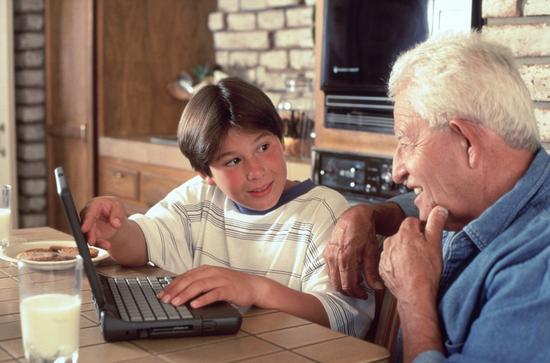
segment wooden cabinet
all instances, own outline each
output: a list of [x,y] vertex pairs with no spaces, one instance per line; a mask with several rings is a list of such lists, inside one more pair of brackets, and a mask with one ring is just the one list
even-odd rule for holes
[[129,215],[135,213],[143,213],[160,200],[173,189],[181,184],[185,181],[195,176],[195,172],[191,171],[135,162],[126,160],[107,157],[100,157],[99,162],[100,175],[99,182],[99,194],[115,196],[121,198],[125,203]]
[[[99,139],[103,137],[119,138],[148,137],[154,135],[175,134],[180,116],[185,104],[171,95],[167,87],[183,71],[190,73],[198,65],[213,65],[215,60],[212,34],[208,28],[208,15],[216,10],[217,0],[45,0],[46,36],[46,65],[48,158],[49,175],[55,166],[63,166],[69,178],[77,208],[81,208],[92,197],[108,190],[141,208],[153,204],[163,195],[163,191],[177,184],[179,176],[189,177],[186,172],[160,169],[145,155],[140,165],[119,162],[117,171],[103,168],[115,165],[100,160]],[[57,197],[54,179],[49,177],[49,225],[68,231],[65,216]],[[133,150],[129,154],[140,154],[140,150]]]
[[[115,1],[97,0],[97,38],[101,45],[97,50],[97,116],[99,137],[126,139],[141,137],[145,139],[153,135],[175,135],[179,119],[185,103],[171,96],[167,86],[183,71],[190,73],[198,65],[210,65],[214,62],[213,39],[208,27],[208,14],[216,9],[216,0],[197,1],[193,0],[119,0]],[[97,194],[118,196],[124,200],[129,213],[143,212],[163,198],[169,191],[195,175],[193,171],[159,165],[163,157],[147,155],[136,145],[134,149],[128,149],[125,157],[109,157],[100,148],[99,153]],[[141,158],[135,156],[143,153]]]

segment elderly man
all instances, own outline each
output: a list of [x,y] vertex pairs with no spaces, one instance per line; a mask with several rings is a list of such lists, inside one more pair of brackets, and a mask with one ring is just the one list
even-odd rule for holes
[[448,35],[432,38],[400,56],[393,67],[389,82],[389,94],[394,99],[395,133],[398,143],[394,156],[393,178],[396,183],[404,183],[415,192],[419,218],[407,218],[397,205],[361,206],[349,210],[341,217],[325,255],[332,280],[340,288],[352,294],[360,295],[355,268],[359,259],[365,263],[368,283],[375,286],[376,278],[371,269],[377,257],[372,246],[365,242],[365,235],[374,236],[374,227],[380,233],[395,234],[385,240],[378,270],[385,284],[397,299],[397,309],[400,317],[404,360],[420,362],[531,362],[548,360],[550,353],[550,155],[541,148],[530,95],[507,48],[483,40],[478,33],[459,35]]

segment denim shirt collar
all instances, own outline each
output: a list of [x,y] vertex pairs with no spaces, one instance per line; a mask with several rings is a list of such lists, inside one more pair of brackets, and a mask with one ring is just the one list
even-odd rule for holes
[[526,173],[521,177],[513,188],[499,199],[492,206],[487,209],[477,218],[465,226],[463,230],[481,251],[498,235],[509,226],[516,216],[540,188],[550,173],[550,157],[544,149],[539,148]]

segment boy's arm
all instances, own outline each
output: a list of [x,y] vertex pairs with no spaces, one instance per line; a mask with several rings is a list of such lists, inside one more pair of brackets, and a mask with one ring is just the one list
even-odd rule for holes
[[330,327],[329,319],[322,304],[315,296],[294,290],[266,277],[254,275],[222,267],[202,265],[178,276],[158,295],[163,302],[179,305],[190,301],[192,307],[197,308],[207,305],[216,301],[226,301],[241,306],[249,306],[254,305],[262,308],[279,310],[325,326]]
[[313,295],[295,290],[267,278],[262,278],[264,283],[260,290],[260,296],[256,305],[262,308],[279,310],[301,318],[330,328],[330,322],[324,307],[318,298]]
[[145,238],[141,229],[137,223],[126,218],[122,223],[121,227],[113,238],[110,239],[111,245],[109,253],[115,261],[124,266],[144,266],[148,261],[148,257]]
[[137,223],[128,219],[126,213],[124,206],[121,201],[114,197],[98,197],[91,200],[81,212],[81,218],[82,222],[81,227],[82,231],[87,237],[88,243],[108,250],[112,258],[119,263],[126,266],[141,266],[147,263],[148,259],[145,238],[141,229]]

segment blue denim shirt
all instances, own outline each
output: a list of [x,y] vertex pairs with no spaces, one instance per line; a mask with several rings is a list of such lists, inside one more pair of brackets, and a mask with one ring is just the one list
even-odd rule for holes
[[436,351],[426,351],[417,356],[414,362],[541,362],[550,360],[550,156],[541,148],[525,174],[509,192],[460,231],[445,233],[442,246],[443,250],[444,266],[440,282],[439,310],[442,335],[446,356]]

